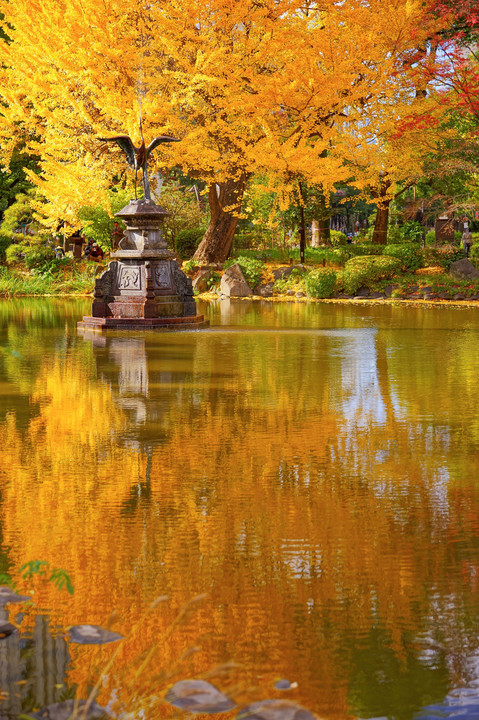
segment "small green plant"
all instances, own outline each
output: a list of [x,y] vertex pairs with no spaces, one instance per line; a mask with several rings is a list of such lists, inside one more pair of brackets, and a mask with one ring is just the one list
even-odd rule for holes
[[263,261],[242,255],[236,259],[229,259],[224,265],[225,269],[236,263],[240,266],[242,272],[247,282],[252,289],[258,284],[261,278],[263,269]]
[[182,267],[183,271],[188,275],[194,274],[197,268],[201,266],[201,263],[195,259],[191,258],[191,259],[184,262],[183,261]]
[[406,221],[401,225],[396,227],[394,226],[390,227],[388,233],[388,245],[410,243],[422,243],[424,232],[424,228],[418,221]]
[[221,276],[222,276],[221,272],[215,271],[211,271],[210,276],[206,283],[208,290],[212,289],[214,287],[219,286],[219,285],[221,281]]
[[19,568],[19,573],[21,573],[24,580],[30,580],[35,576],[45,577],[48,581],[53,583],[58,590],[65,588],[69,594],[73,594],[74,590],[70,577],[65,570],[58,568],[54,568],[50,569],[50,565],[47,561],[37,560],[33,560],[26,563]]
[[336,272],[331,269],[322,270],[318,269],[310,272],[305,278],[305,284],[306,292],[309,297],[320,298],[327,298],[331,296],[336,288],[337,278]]

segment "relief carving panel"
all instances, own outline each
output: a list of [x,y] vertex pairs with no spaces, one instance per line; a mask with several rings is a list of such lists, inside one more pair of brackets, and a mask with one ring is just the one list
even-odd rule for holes
[[118,280],[118,289],[121,290],[139,291],[142,287],[140,266],[131,266],[121,265]]

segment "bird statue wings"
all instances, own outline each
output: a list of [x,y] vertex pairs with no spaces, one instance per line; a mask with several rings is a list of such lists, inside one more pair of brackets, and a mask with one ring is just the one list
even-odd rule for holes
[[137,177],[138,171],[141,167],[143,173],[144,196],[146,200],[151,200],[151,194],[147,171],[147,162],[152,151],[162,143],[179,142],[179,139],[164,135],[159,136],[154,138],[146,148],[142,131],[141,125],[140,130],[142,141],[140,146],[136,147],[129,136],[125,135],[120,135],[111,137],[97,138],[101,141],[106,142],[115,142],[125,154],[128,165],[135,171],[135,198],[137,198]]

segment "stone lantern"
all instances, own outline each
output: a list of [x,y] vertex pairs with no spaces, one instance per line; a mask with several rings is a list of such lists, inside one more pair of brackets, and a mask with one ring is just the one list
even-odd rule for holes
[[107,269],[95,282],[91,316],[85,317],[78,323],[79,327],[99,330],[114,329],[143,329],[147,328],[170,329],[190,329],[208,325],[203,316],[197,315],[191,279],[186,276],[178,265],[163,236],[163,222],[170,213],[150,200],[134,199],[116,215],[126,223],[125,236],[121,239],[117,251],[110,254],[112,259]]

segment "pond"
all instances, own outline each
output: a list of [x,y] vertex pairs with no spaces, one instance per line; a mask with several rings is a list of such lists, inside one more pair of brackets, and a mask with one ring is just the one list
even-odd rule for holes
[[[101,679],[100,703],[141,713],[144,718],[173,715],[159,700],[176,679],[206,677],[240,705],[267,697],[294,700],[325,719],[352,717],[449,717],[460,711],[479,718],[479,313],[474,309],[326,303],[223,301],[200,307],[212,323],[207,330],[179,333],[94,334],[76,331],[76,321],[89,312],[89,302],[21,299],[0,302],[0,572],[14,577],[23,592],[31,587],[17,572],[27,562],[39,559],[67,572],[75,589],[72,595],[41,578],[33,578],[33,606],[10,606],[10,619],[20,623],[20,632],[0,641],[0,681],[2,717],[11,717],[75,695],[82,697]],[[122,643],[100,646],[78,646],[65,639],[65,628],[82,623],[98,624],[128,636]],[[273,686],[280,677],[294,684],[283,694]]]

